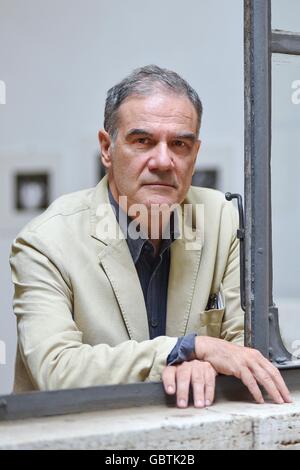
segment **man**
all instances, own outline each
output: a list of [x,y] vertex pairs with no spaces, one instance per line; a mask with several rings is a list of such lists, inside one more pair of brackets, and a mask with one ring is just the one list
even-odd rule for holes
[[[289,393],[278,371],[259,352],[243,347],[243,314],[240,308],[239,289],[239,249],[236,234],[238,224],[235,210],[219,191],[190,187],[200,143],[199,134],[202,112],[201,102],[196,92],[176,73],[154,66],[148,66],[137,70],[109,91],[106,103],[104,129],[99,132],[102,161],[108,172],[96,188],[64,196],[53,203],[46,212],[26,226],[13,244],[11,262],[15,290],[14,309],[18,319],[19,348],[16,364],[16,390],[72,388],[105,384],[163,380],[166,393],[176,394],[178,407],[187,407],[189,387],[193,387],[195,407],[209,406],[214,400],[215,376],[219,373],[236,376],[244,382],[257,402],[262,403],[263,398],[257,383],[261,383],[276,403],[290,402]],[[193,208],[188,218],[185,207]]]

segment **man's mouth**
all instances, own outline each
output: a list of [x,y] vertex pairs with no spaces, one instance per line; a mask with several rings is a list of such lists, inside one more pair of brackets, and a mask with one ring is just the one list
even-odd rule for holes
[[174,188],[175,186],[173,184],[161,182],[154,182],[152,183],[147,183],[143,185],[148,186],[155,186],[166,187],[170,187]]

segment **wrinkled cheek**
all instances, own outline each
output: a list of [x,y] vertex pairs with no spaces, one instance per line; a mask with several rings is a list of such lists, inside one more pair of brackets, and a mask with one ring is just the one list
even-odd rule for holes
[[115,174],[115,180],[118,187],[119,187],[120,193],[125,194],[128,196],[130,196],[136,192],[137,188],[137,184],[138,178],[136,174],[131,173],[129,169],[125,167],[121,167],[120,169],[119,167],[117,174]]

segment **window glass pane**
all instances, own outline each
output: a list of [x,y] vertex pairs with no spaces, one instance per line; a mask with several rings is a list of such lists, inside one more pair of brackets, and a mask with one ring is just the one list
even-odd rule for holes
[[296,32],[300,31],[300,0],[272,0],[272,28],[277,29]]
[[300,241],[299,237],[300,227],[300,131],[300,57],[273,54],[273,128],[272,151],[272,189],[273,219],[274,293],[275,303],[279,306],[280,326],[286,347],[292,352],[300,349]]

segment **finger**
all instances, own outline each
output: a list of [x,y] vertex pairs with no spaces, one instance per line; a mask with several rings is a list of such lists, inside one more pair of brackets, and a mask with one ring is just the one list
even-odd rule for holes
[[253,372],[256,379],[265,389],[271,398],[272,399],[273,399],[275,403],[279,404],[283,404],[284,403],[284,399],[282,398],[281,394],[278,389],[271,376],[267,370],[256,364],[253,368]]
[[280,393],[283,399],[286,403],[292,403],[292,398],[288,389],[281,375],[279,370],[267,360],[265,358],[262,364],[262,365],[268,372]]
[[205,387],[205,380],[203,370],[203,365],[197,361],[196,360],[193,364],[192,369],[192,382],[193,392],[194,406],[197,408],[203,408],[205,405],[205,393],[204,395]]
[[184,408],[188,406],[189,391],[190,387],[191,379],[191,365],[189,362],[185,362],[178,366],[177,365],[176,375],[176,379],[177,401],[177,407]]
[[176,373],[176,367],[174,366],[167,366],[163,371],[162,375],[162,379],[164,387],[166,393],[171,395],[175,394],[176,390],[176,379],[175,381]]
[[215,394],[215,390],[216,374],[212,367],[211,366],[206,368],[205,375],[205,406],[211,406],[211,405],[214,401]]
[[263,404],[264,400],[255,378],[251,372],[248,368],[245,367],[241,369],[240,378],[244,384],[248,389],[257,403]]

